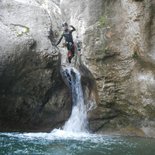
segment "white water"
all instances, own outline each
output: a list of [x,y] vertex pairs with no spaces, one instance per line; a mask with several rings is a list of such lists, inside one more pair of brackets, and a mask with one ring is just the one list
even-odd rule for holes
[[87,112],[86,107],[84,103],[84,99],[83,94],[81,83],[81,76],[79,72],[74,68],[66,68],[63,73],[67,75],[65,76],[67,79],[67,80],[70,85],[70,87],[72,94],[72,112],[70,117],[66,123],[65,124],[63,128],[64,131],[77,132],[87,132],[87,127],[88,123],[87,118]]
[[106,140],[104,139],[105,137],[110,138],[110,136],[104,135],[105,136],[101,135],[87,133],[77,132],[71,132],[58,129],[55,129],[49,133],[42,132],[38,133],[1,133],[1,135],[5,135],[7,136],[20,138],[27,139],[34,139],[39,138],[49,140],[72,140],[87,141],[91,141],[95,143],[96,143]]
[[90,134],[87,129],[88,124],[87,115],[87,111],[86,106],[84,103],[84,98],[81,83],[81,76],[79,72],[75,68],[71,67],[66,67],[68,68],[63,69],[64,78],[66,79],[69,87],[70,87],[72,95],[72,110],[71,115],[68,120],[63,127],[63,129],[55,129],[49,133],[21,133],[23,134],[17,133],[3,133],[3,135],[6,135],[11,137],[13,136],[14,137],[30,139],[41,138],[51,140],[74,140],[87,141],[91,141],[97,143],[104,140],[103,137],[95,134]]
[[72,96],[72,110],[70,118],[68,120],[63,127],[63,129],[55,129],[49,133],[21,133],[4,133],[1,135],[5,135],[7,136],[20,138],[25,139],[30,139],[41,138],[49,140],[74,140],[87,141],[91,141],[97,143],[98,143],[101,141],[105,141],[105,140],[102,135],[90,134],[87,129],[88,124],[87,115],[87,109],[85,104],[84,103],[84,98],[81,83],[81,76],[79,72],[75,68],[71,67],[68,67],[63,70],[64,77],[66,78],[66,79],[71,90]]

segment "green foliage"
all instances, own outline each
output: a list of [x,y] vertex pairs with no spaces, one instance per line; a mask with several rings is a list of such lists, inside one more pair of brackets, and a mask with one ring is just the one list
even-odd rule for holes
[[138,57],[138,55],[136,51],[134,51],[133,55],[132,53],[132,58],[137,59]]
[[17,32],[17,37],[20,37],[24,35],[24,34],[28,34],[30,31],[29,27],[24,26],[20,27],[22,28],[20,31],[16,30]]
[[102,27],[106,26],[107,22],[107,17],[106,16],[102,16],[100,17],[98,23],[99,21],[99,26]]

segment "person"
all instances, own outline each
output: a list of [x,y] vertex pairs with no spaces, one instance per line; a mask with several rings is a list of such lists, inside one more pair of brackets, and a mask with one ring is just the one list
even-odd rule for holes
[[81,50],[82,45],[82,41],[80,40],[78,34],[76,37],[76,43],[78,54],[78,55],[82,55]]
[[76,60],[75,58],[76,62],[77,63],[81,64],[81,57],[82,53],[81,50],[82,46],[82,42],[79,37],[77,34],[75,42],[76,50]]
[[74,56],[75,50],[75,46],[74,45],[72,33],[77,30],[71,25],[69,26],[73,29],[70,30],[68,24],[65,22],[62,26],[64,27],[64,31],[60,38],[56,44],[56,46],[60,44],[60,43],[64,36],[65,40],[65,45],[67,48],[68,52],[67,56],[68,58],[68,62],[71,63],[71,61]]

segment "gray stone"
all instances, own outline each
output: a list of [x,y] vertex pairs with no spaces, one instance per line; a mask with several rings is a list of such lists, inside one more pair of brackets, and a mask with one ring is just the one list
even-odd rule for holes
[[[78,27],[78,33],[82,36],[83,46],[82,53],[83,51],[83,62],[93,74],[97,83],[97,86],[99,97],[98,107],[101,108],[99,112],[92,114],[91,116],[96,118],[99,116],[109,115],[109,113],[104,113],[105,109],[109,108],[109,111],[113,110],[117,111],[119,115],[114,118],[109,118],[110,121],[105,125],[101,123],[102,128],[97,127],[101,131],[107,132],[112,130],[113,131],[118,129],[122,134],[126,131],[127,134],[131,125],[133,129],[128,133],[130,134],[134,133],[134,129],[143,131],[147,136],[154,136],[152,128],[154,128],[151,122],[155,122],[154,116],[155,112],[155,97],[154,93],[155,79],[155,73],[154,69],[155,65],[154,61],[155,55],[155,37],[154,33],[155,27],[155,2],[150,0],[137,1],[135,0],[97,0],[99,1],[91,0],[86,1],[78,0],[62,0],[60,5],[62,10],[66,16],[68,21],[69,22]],[[144,131],[147,127],[147,131],[151,128],[151,132],[147,132]],[[125,122],[122,125],[118,122]],[[106,118],[103,117],[103,123]],[[66,8],[70,8],[70,10],[64,9]],[[99,126],[97,122],[95,126]],[[100,122],[102,122],[100,118]],[[94,121],[93,126],[94,129]]]
[[[42,1],[32,0],[27,1],[23,0],[0,0],[0,5],[0,69],[0,131],[49,131],[56,126],[63,124],[70,115],[71,107],[71,101],[69,92],[62,79],[59,71],[61,61],[59,52],[51,43],[56,38],[55,33],[59,27],[56,21],[60,23],[59,20],[60,19],[59,8],[53,2],[49,1],[44,2]],[[54,8],[55,12],[51,10]]]
[[77,30],[74,36],[78,34],[83,43],[82,56],[82,61],[84,65],[78,66],[82,76],[82,82],[86,104],[96,103],[97,108],[88,112],[90,128],[93,132],[104,133],[108,133],[113,132],[125,135],[151,136],[154,137],[155,107],[155,97],[154,93],[155,83],[155,73],[154,69],[155,65],[154,61],[155,57],[155,37],[154,33],[155,27],[155,2],[151,0],[89,0],[85,1],[79,0],[60,0],[62,1],[50,0],[45,1],[39,0],[1,0],[0,9],[0,83],[0,130],[6,131],[11,130],[32,130],[39,131],[44,130],[48,131],[57,126],[61,126],[69,116],[71,111],[71,101],[69,92],[59,73],[61,60],[57,49],[50,44],[55,42],[60,34],[61,25],[64,20],[75,26]]

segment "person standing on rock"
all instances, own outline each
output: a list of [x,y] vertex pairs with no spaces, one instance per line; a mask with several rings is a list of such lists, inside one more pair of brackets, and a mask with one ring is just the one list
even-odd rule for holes
[[73,57],[74,57],[75,49],[73,38],[72,33],[73,32],[77,30],[71,25],[69,26],[73,29],[70,30],[68,25],[66,22],[62,25],[64,29],[64,31],[59,40],[56,44],[56,46],[59,45],[59,44],[63,38],[64,36],[65,40],[65,45],[67,48],[68,52],[67,57],[68,57],[68,61],[70,64]]

